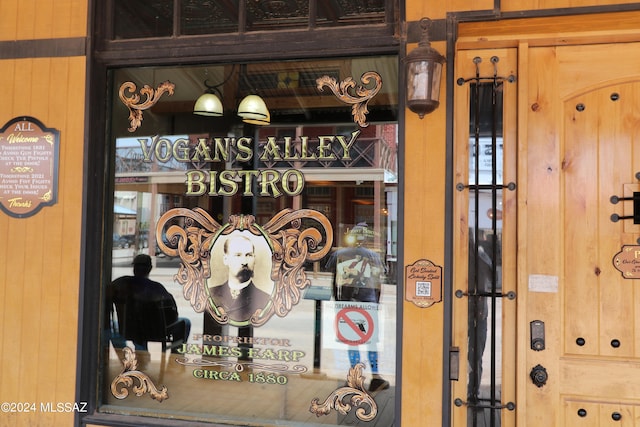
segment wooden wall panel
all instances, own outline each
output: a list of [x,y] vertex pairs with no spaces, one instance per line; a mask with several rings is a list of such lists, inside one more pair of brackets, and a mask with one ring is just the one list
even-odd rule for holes
[[0,2],[0,40],[12,40],[16,38],[18,23],[18,0],[8,0]]
[[477,10],[493,10],[494,0],[449,0],[445,1],[439,0],[407,0],[406,18],[407,22],[418,21],[423,17],[427,17],[433,20],[446,18],[448,12],[459,12]]
[[[44,208],[32,217],[19,219],[0,213],[0,232],[5,238],[0,241],[0,296],[0,317],[1,321],[0,348],[4,357],[0,359],[0,394],[4,401],[39,402],[75,402],[76,356],[82,204],[85,58],[81,57],[45,59],[0,60],[0,91],[9,94],[0,105],[0,121],[3,125],[12,118],[22,115],[33,116],[48,126],[60,130],[60,148],[57,204]],[[28,414],[9,414],[0,418],[0,426],[41,425],[72,425],[73,414],[36,412]]]
[[87,36],[87,28],[88,0],[1,0],[0,5],[0,40],[20,40],[77,37]]
[[[401,240],[404,246],[404,265],[411,264],[420,259],[428,259],[437,265],[444,265],[445,177],[446,133],[445,128],[446,104],[443,78],[440,107],[421,121],[417,115],[407,110],[406,115],[405,160],[403,180],[405,184],[404,201],[404,235]],[[441,393],[444,376],[442,371],[443,325],[443,303],[438,303],[428,308],[419,308],[412,303],[405,301],[403,322],[402,389],[402,425],[410,426],[425,425],[441,425],[442,411]],[[445,44],[433,42],[433,47],[445,53]]]

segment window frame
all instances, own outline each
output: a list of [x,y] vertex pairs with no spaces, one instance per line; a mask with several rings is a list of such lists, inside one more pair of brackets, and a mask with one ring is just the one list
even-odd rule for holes
[[[111,15],[112,1],[89,0],[90,23],[88,31],[85,124],[85,158],[84,167],[83,228],[79,301],[78,343],[77,350],[76,401],[88,402],[87,413],[75,413],[75,426],[94,424],[109,426],[147,425],[152,426],[211,426],[216,424],[153,418],[130,417],[96,412],[102,397],[98,386],[105,355],[100,353],[100,320],[103,316],[101,300],[105,278],[110,276],[111,265],[103,260],[109,259],[110,233],[106,232],[114,186],[113,155],[106,133],[109,116],[108,94],[113,91],[108,78],[108,70],[124,66],[163,66],[175,64],[189,64],[298,59],[302,60],[321,56],[325,58],[351,56],[394,55],[401,59],[404,43],[399,36],[401,19],[400,7],[404,0],[386,0],[386,24],[347,26],[266,32],[256,32],[123,40],[110,40],[107,28],[111,28],[112,20],[103,18]],[[395,401],[396,420],[400,418],[401,384],[402,298],[400,293],[397,302],[396,377],[398,382]],[[400,136],[403,132],[404,100],[403,75],[399,73],[399,88],[398,121]],[[398,173],[402,174],[402,148],[399,149]],[[255,52],[255,45],[261,46],[260,52]],[[398,265],[402,265],[402,258],[398,256]],[[398,271],[397,284],[401,282]]]

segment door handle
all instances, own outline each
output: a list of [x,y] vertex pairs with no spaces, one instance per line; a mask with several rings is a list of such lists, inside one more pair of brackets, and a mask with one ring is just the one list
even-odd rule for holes
[[544,386],[548,379],[548,374],[546,370],[543,366],[538,364],[533,368],[530,373],[530,377],[535,385],[540,388]]

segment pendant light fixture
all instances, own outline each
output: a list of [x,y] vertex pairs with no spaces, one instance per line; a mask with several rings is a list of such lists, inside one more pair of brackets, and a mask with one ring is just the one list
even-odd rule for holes
[[270,113],[263,99],[257,95],[252,94],[245,97],[240,103],[238,107],[238,116],[242,118],[243,122],[262,126],[270,124]]
[[[234,64],[227,77],[220,83],[216,85],[210,85],[208,82],[208,78],[205,79],[204,84],[207,89],[206,92],[197,99],[195,104],[193,113],[197,115],[219,117],[223,116],[223,106],[221,101],[222,95],[218,88],[226,83],[230,79],[233,74],[236,66]],[[209,72],[205,69],[205,77]]]
[[[197,115],[219,117],[223,115],[223,106],[221,101],[222,95],[218,88],[226,83],[234,73],[235,68],[235,64],[226,79],[221,83],[217,85],[210,85],[206,79],[204,83],[207,89],[205,93],[198,98],[195,103],[193,113]],[[251,94],[243,98],[238,107],[237,113],[243,122],[255,125],[262,126],[270,124],[270,113],[264,100],[259,95]],[[241,66],[240,76],[246,80],[246,66]]]
[[256,89],[248,77],[247,66],[245,63],[240,66],[240,77],[244,83],[244,86],[250,94],[244,97],[238,106],[237,115],[243,119],[241,120],[245,123],[261,126],[270,125],[270,113],[264,100],[260,96],[256,95]]
[[210,87],[206,92],[197,99],[195,104],[193,113],[197,115],[219,117],[223,115],[223,107],[222,103],[220,99]]

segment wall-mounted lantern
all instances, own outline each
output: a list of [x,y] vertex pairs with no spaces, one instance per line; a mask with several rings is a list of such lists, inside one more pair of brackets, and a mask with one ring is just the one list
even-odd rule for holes
[[418,47],[412,51],[406,56],[405,61],[407,76],[407,105],[410,110],[418,114],[421,120],[426,114],[433,112],[439,105],[440,84],[443,65],[446,60],[436,49],[432,48],[429,39],[429,29],[432,21],[428,18],[422,18],[420,24],[422,31],[422,35]]

